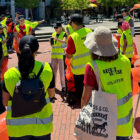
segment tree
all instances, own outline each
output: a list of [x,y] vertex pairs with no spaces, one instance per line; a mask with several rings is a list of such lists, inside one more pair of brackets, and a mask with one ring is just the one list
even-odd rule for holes
[[99,3],[104,6],[107,7],[121,6],[132,6],[137,3],[140,3],[139,0],[98,0],[98,4]]
[[30,9],[31,13],[31,16],[33,20],[32,8],[38,7],[38,6],[40,2],[40,0],[15,0],[15,3],[17,7],[22,8]]
[[89,6],[90,1],[88,0],[62,0],[62,6],[63,10],[78,10],[87,9]]
[[33,8],[38,7],[38,6],[40,2],[40,0],[15,0],[16,6],[22,8],[28,8],[26,9]]

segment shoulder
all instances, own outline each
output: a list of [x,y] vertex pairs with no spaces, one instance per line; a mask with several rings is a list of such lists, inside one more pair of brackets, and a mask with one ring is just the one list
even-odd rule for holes
[[55,32],[51,34],[53,35],[51,36],[56,36],[57,33]]
[[44,66],[41,76],[43,74],[44,75],[48,74],[46,75],[51,74],[52,74],[52,69],[49,63],[45,62],[45,63],[39,61],[35,61],[35,69],[37,73],[38,73],[42,65],[44,65]]
[[17,79],[19,79],[20,75],[20,73],[19,71],[16,67],[12,67],[14,68],[10,68],[7,72],[5,72],[4,76],[4,80],[7,81]]

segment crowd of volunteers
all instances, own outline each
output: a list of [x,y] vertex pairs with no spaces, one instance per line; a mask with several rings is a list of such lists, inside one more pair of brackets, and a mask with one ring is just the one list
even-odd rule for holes
[[[91,100],[96,100],[96,97],[93,92],[95,90],[101,90],[111,95],[115,93],[117,100],[117,124],[115,137],[109,139],[109,136],[105,137],[104,135],[108,126],[99,124],[93,127],[89,134],[91,135],[88,140],[129,140],[133,133],[133,120],[132,113],[133,115],[132,94],[132,80],[131,69],[133,66],[131,63],[133,56],[133,51],[134,23],[132,18],[128,15],[128,11],[125,9],[121,9],[121,14],[117,16],[118,24],[118,30],[116,35],[112,34],[111,30],[103,26],[100,26],[93,30],[84,26],[83,23],[83,17],[79,14],[74,14],[70,16],[69,23],[64,29],[61,22],[57,21],[53,26],[55,30],[50,39],[51,53],[51,63],[36,61],[36,55],[39,48],[39,44],[35,35],[35,28],[45,21],[35,22],[25,20],[24,16],[19,13],[16,13],[15,23],[13,22],[10,14],[6,15],[1,15],[0,30],[0,91],[0,113],[7,111],[6,123],[8,132],[9,140],[50,140],[53,129],[53,112],[51,102],[54,102],[55,98],[55,91],[58,74],[59,71],[60,78],[61,92],[65,93],[67,101],[70,105],[81,105],[81,113],[86,110],[85,106],[90,104]],[[8,59],[10,58],[9,54],[14,52],[16,52],[18,61],[17,66],[12,68],[8,69]],[[75,127],[80,128],[83,132],[78,134],[83,136],[83,138],[78,136],[77,139],[81,140],[85,140],[84,135],[86,128],[80,125],[76,125]],[[96,129],[101,129],[100,135],[94,134],[93,130],[97,133]],[[83,121],[87,119],[86,117],[82,116]],[[98,107],[93,106],[94,110],[98,109]],[[100,72],[97,74],[96,69]],[[101,113],[98,113],[98,118]],[[96,136],[98,138],[92,137],[92,136]],[[95,69],[95,63],[97,67]],[[88,112],[88,109],[85,114]],[[95,110],[93,118],[95,114]]]

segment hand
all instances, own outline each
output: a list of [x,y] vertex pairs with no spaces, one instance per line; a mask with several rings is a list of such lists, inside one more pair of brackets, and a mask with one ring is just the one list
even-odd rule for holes
[[56,38],[52,37],[54,40],[58,41],[58,39]]

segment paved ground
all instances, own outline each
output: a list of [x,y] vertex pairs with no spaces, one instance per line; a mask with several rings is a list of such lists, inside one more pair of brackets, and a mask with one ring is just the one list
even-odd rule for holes
[[[52,135],[52,140],[75,140],[75,138],[73,136],[74,125],[78,115],[80,109],[74,109],[70,108],[67,104],[63,102],[63,94],[62,96],[61,92],[57,91],[56,97],[57,99],[55,103],[53,104],[54,118],[54,131]],[[36,60],[39,60],[45,62],[50,62],[50,52],[51,48],[49,44],[50,43],[45,42],[44,43],[40,43],[40,47],[39,52],[36,58]],[[15,53],[10,55],[13,58],[9,60],[9,64],[8,66],[9,68],[17,65],[17,58]],[[135,42],[136,42],[139,53],[140,55],[140,36],[136,36],[135,38]],[[137,134],[135,130],[134,131],[134,140],[136,140],[140,139],[140,135]],[[61,88],[59,83],[61,82],[58,79],[56,85],[58,90],[62,89]],[[137,94],[134,98],[134,109],[135,107],[136,102],[137,98]],[[140,111],[139,110],[138,113],[137,117],[138,115],[140,118]],[[59,79],[59,74],[57,78]],[[140,110],[140,106],[139,104],[139,109]]]
[[[117,22],[107,21],[102,22],[104,23],[96,23],[96,22],[92,20],[89,25],[86,25],[86,27],[88,27],[92,29],[94,29],[98,26],[105,26],[109,28],[116,28],[117,26]],[[36,33],[44,33],[48,32],[49,33],[54,31],[53,27],[38,27]],[[139,27],[138,26],[140,27],[140,22],[135,22],[135,27]],[[64,27],[66,26],[65,24]]]

